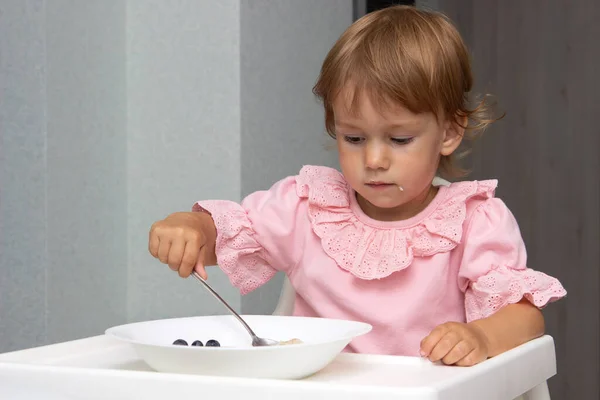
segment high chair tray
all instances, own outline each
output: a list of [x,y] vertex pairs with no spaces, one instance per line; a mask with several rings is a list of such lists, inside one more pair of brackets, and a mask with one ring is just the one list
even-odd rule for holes
[[476,366],[468,368],[435,365],[419,358],[348,354],[341,354],[325,369],[306,379],[294,381],[215,377],[158,373],[153,371],[141,361],[131,347],[104,336],[99,336],[9,353],[0,354],[0,399],[88,400],[171,399],[232,399],[255,400],[274,399],[297,400],[312,399],[377,400],[507,400],[512,399],[544,382],[556,373],[554,343],[551,337],[545,336]]

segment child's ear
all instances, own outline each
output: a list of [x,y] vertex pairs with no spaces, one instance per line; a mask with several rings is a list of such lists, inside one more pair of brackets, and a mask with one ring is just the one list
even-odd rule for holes
[[448,156],[452,154],[459,146],[464,136],[465,127],[468,122],[466,116],[458,121],[446,121],[445,124],[444,137],[441,145],[440,154],[444,156]]

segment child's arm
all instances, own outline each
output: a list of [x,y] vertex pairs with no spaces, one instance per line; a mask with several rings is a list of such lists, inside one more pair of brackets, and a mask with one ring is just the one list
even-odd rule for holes
[[239,288],[241,293],[245,294],[259,287],[271,279],[278,271],[290,273],[303,255],[304,239],[311,228],[307,215],[307,201],[298,195],[297,176],[290,176],[275,183],[270,189],[251,193],[243,199],[240,203],[226,200],[206,200],[197,202],[193,207],[191,213],[176,213],[153,225],[150,235],[150,253],[179,273],[183,277],[187,277],[195,269],[205,277],[204,265],[217,265],[227,274],[232,284]]
[[544,334],[544,320],[540,309],[549,303],[565,296],[566,292],[558,280],[545,274],[526,267],[527,263],[526,249],[514,216],[502,201],[496,198],[489,198],[475,209],[463,232],[461,247],[457,250],[462,252],[458,277],[459,288],[465,293],[465,309],[466,323],[448,322],[437,327],[421,342],[421,353],[433,361],[464,366],[473,365],[518,346]]
[[447,365],[471,366],[509,350],[543,335],[545,327],[543,315],[540,310],[525,299],[518,303],[508,305],[489,317],[467,323],[448,322],[437,327],[421,342],[421,354],[434,362],[441,361]]
[[543,335],[545,330],[545,324],[542,312],[527,300],[523,300],[518,303],[508,305],[489,317],[471,322],[469,324],[481,330],[486,338],[488,349],[487,357],[493,357],[527,342]]

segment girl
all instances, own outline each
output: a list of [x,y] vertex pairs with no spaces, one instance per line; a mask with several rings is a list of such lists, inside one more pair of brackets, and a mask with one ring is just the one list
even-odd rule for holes
[[336,140],[342,172],[320,166],[306,166],[295,176],[284,178],[266,191],[254,192],[239,204],[229,201],[199,201],[190,212],[175,213],[151,226],[149,252],[185,278],[195,269],[206,279],[205,265],[218,264],[243,295],[266,283],[278,270],[286,273],[296,292],[294,315],[358,320],[372,324],[372,332],[353,341],[348,350],[358,352],[427,357],[431,360],[468,367],[544,334],[544,320],[539,308],[566,295],[558,280],[526,267],[526,250],[516,221],[506,205],[493,195],[498,183],[494,180],[439,184],[436,174],[448,177],[460,175],[453,158],[460,143],[491,123],[485,101],[470,109],[466,99],[473,83],[467,50],[456,28],[442,15],[398,5],[367,15],[350,26],[327,55],[314,91],[324,103],[326,130]]

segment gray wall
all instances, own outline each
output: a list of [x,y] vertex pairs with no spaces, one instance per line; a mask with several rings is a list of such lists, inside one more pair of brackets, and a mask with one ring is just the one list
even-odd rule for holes
[[436,0],[437,6],[455,20],[470,46],[473,55],[478,91],[490,92],[497,96],[499,106],[507,113],[506,118],[486,133],[473,156],[474,178],[499,178],[498,195],[504,199],[517,217],[527,246],[530,266],[559,278],[569,293],[566,299],[548,307],[545,312],[548,333],[555,338],[559,374],[550,380],[552,400],[600,399],[600,166],[600,130],[597,120],[600,109],[600,81],[597,70],[600,60],[600,48],[597,41],[600,36],[600,3],[596,0],[525,1],[467,0]]
[[[312,88],[317,78],[321,64],[329,49],[341,34],[352,22],[352,0],[302,0],[253,0],[242,2],[241,41],[241,79],[242,119],[241,136],[242,149],[241,158],[242,167],[241,184],[242,196],[267,188],[275,182],[288,175],[296,174],[304,164],[328,165],[334,168],[337,164],[337,152],[325,149],[332,139],[325,133],[323,108],[312,95]],[[279,274],[266,285],[242,298],[242,309],[244,313],[260,314],[271,313],[278,302],[283,274]]]
[[[178,210],[190,210],[194,201],[207,197],[235,200],[240,199],[240,108],[240,1],[219,1],[127,0],[127,53],[127,112],[128,116],[127,139],[128,273],[128,318],[134,321],[191,315],[220,314],[226,311],[195,281],[181,279],[167,267],[154,260],[147,251],[148,231],[154,221]],[[239,310],[241,297],[219,270],[212,270],[209,278],[215,287],[232,306]]]
[[[310,92],[327,49],[352,20],[352,0],[308,1],[113,0],[86,2],[71,0],[0,1],[0,352],[98,334],[108,327],[125,322],[175,316],[225,313],[222,307],[195,282],[182,280],[147,254],[147,235],[151,222],[176,210],[188,210],[195,199],[212,198],[238,200],[253,190],[264,188],[308,162],[335,165],[335,156],[322,148],[328,142],[323,132],[322,111]],[[272,312],[278,295],[280,278],[255,294],[242,299],[219,270],[210,271],[210,282],[237,308],[249,312]]]
[[[25,8],[22,4],[3,1],[0,10],[0,225],[0,318],[1,350],[42,343],[46,340],[46,298],[45,293],[47,265],[46,236],[47,227],[46,220],[46,79],[45,66],[40,65],[45,58],[45,12],[40,1]],[[23,41],[18,44],[17,38]]]
[[117,0],[84,3],[73,1],[18,1],[2,0],[0,4],[0,155],[0,351],[100,333],[109,325],[127,321],[127,198],[125,62],[125,12],[122,2]]

